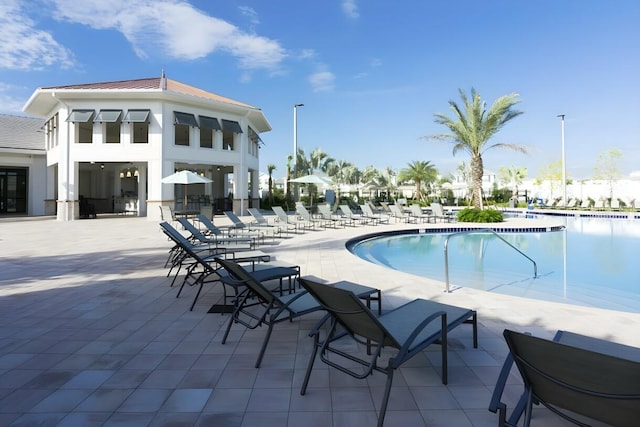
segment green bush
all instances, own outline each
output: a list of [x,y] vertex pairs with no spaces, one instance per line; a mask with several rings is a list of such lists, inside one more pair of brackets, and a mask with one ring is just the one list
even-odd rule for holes
[[488,223],[503,222],[503,213],[494,209],[486,209],[482,210],[475,208],[466,208],[458,212],[457,218],[458,222],[467,222]]

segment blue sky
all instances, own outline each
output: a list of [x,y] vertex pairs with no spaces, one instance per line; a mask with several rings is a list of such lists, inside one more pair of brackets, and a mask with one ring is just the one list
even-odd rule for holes
[[364,166],[400,169],[417,160],[429,160],[444,174],[469,158],[462,153],[452,156],[451,145],[419,138],[447,131],[434,122],[434,113],[449,113],[448,100],[459,101],[458,90],[475,88],[490,105],[500,95],[519,93],[518,109],[524,112],[494,137],[494,141],[528,146],[529,156],[506,150],[490,150],[484,155],[485,169],[497,171],[500,166],[527,167],[531,178],[537,177],[540,167],[561,159],[561,123],[558,114],[565,114],[565,140],[568,177],[590,178],[599,153],[615,147],[625,154],[619,165],[625,175],[640,168],[640,4],[635,0],[444,0],[326,0],[320,1],[266,0],[107,0],[1,0],[0,5],[0,113],[22,115],[22,107],[36,87],[153,77],[165,70],[167,77],[262,108],[274,130],[262,135],[261,170],[271,163],[277,165],[275,176],[284,176],[287,155],[293,153],[293,104],[304,103],[298,110],[298,146],[308,153],[319,147],[333,158]]

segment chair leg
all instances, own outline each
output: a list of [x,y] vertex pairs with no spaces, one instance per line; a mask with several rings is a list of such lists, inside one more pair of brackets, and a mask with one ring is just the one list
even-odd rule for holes
[[225,344],[227,339],[230,332],[231,327],[233,322],[236,315],[235,311],[230,317],[229,319],[225,333],[221,342],[223,344]]
[[304,380],[301,389],[300,394],[303,395],[305,394],[313,367],[317,354],[319,347],[319,335],[317,332],[314,336],[314,348],[309,360]]
[[378,416],[378,427],[382,427],[384,423],[384,417],[385,417],[391,390],[394,372],[393,368],[389,367],[387,371],[387,379],[384,394],[382,399],[380,412]]
[[263,344],[256,362],[255,367],[258,368],[260,367],[262,359],[266,350],[273,328],[273,324],[269,323],[267,332],[263,342]]
[[200,282],[198,290],[194,298],[190,308],[190,311],[193,311],[193,309],[200,294],[203,288],[204,282],[204,277],[202,276],[201,275],[198,279],[199,283]]

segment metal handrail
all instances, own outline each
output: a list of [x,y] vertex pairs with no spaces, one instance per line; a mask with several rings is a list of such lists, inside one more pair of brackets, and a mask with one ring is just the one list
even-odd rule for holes
[[484,233],[491,233],[510,246],[522,255],[533,263],[534,269],[534,278],[537,278],[537,266],[536,262],[512,244],[507,241],[492,229],[488,228],[480,228],[478,229],[462,231],[450,234],[446,238],[444,244],[444,251],[445,273],[445,281],[446,287],[445,292],[449,293],[450,291],[449,275],[448,256],[448,246],[449,238],[457,235],[483,232]]

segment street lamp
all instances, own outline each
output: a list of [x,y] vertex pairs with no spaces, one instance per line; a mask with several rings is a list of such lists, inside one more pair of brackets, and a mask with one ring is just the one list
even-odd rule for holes
[[[298,104],[294,104],[293,117],[293,163],[294,161],[293,168],[293,179],[297,178],[297,150],[298,152],[297,145],[297,108],[305,105],[300,103]],[[294,183],[294,201],[297,201],[298,195],[298,188]]]
[[565,148],[565,115],[563,114],[556,116],[561,118],[561,141],[562,159],[561,157],[562,179],[563,197],[562,202],[566,207],[567,199],[566,176],[566,171]]

